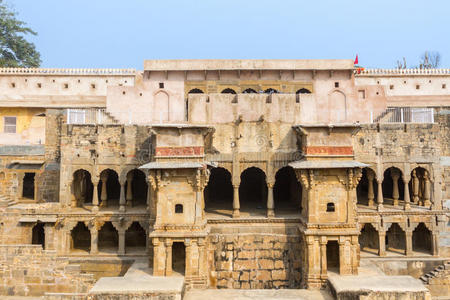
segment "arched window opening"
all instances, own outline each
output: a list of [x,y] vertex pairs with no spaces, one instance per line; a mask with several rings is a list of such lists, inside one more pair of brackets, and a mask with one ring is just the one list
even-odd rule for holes
[[118,174],[114,170],[108,169],[101,172],[100,176],[100,180],[98,186],[98,194],[99,192],[101,203],[100,201],[101,206],[119,206],[120,192],[120,186]]
[[22,196],[23,198],[32,199],[34,200],[35,194],[35,173],[25,173],[25,175],[23,178],[23,187]]
[[183,212],[183,205],[181,204],[176,204],[175,207],[175,213],[178,214],[182,214]]
[[431,199],[431,183],[429,173],[427,170],[421,167],[417,167],[411,171],[411,178],[409,183],[410,199],[413,204],[418,205],[424,206],[425,205],[429,206]]
[[88,171],[80,169],[73,173],[73,181],[72,186],[74,195],[78,206],[82,206],[84,204],[88,203],[92,203],[93,193],[93,186],[90,173]]
[[236,91],[230,88],[227,88],[221,91],[223,92],[220,93],[225,94],[236,94]]
[[250,94],[257,93],[257,91],[251,88],[248,88],[246,89],[241,93],[246,94]]
[[305,88],[302,88],[298,90],[297,89],[296,94],[311,94],[311,91],[310,90]]
[[302,201],[302,190],[301,185],[298,181],[296,177],[294,169],[288,166],[282,168],[278,170],[275,176],[275,184],[273,190],[274,198],[275,214],[297,214],[301,212],[302,206],[301,199]]
[[389,251],[400,254],[404,254],[405,253],[406,245],[406,237],[405,233],[402,229],[397,223],[393,223],[390,227],[386,234],[386,250]]
[[332,202],[328,203],[327,202],[327,206],[326,211],[329,212],[335,212],[335,204]]
[[326,247],[327,268],[328,271],[333,271],[339,273],[339,254],[340,256],[339,249],[339,245],[337,241],[328,241]]
[[204,190],[205,210],[207,213],[224,215],[223,214],[231,216],[233,208],[233,191],[232,180],[230,172],[224,168],[212,168],[208,183],[208,184]]
[[101,228],[98,233],[98,247],[99,251],[109,253],[117,253],[118,249],[118,233],[116,229],[114,227],[111,222],[105,222]]
[[146,248],[146,232],[139,223],[139,222],[134,221],[131,225],[126,231],[125,234],[125,241],[126,253],[128,253],[145,252]]
[[138,169],[130,170],[127,175],[127,179],[125,187],[125,192],[127,204],[129,206],[146,206],[147,201],[148,185],[146,179],[145,173]]
[[364,168],[362,171],[362,176],[358,184],[357,189],[357,204],[363,205],[374,206],[374,199],[376,199],[375,194],[377,190],[376,182],[375,177],[375,173],[369,168]]
[[251,216],[254,215],[265,215],[266,211],[267,203],[267,189],[266,178],[265,174],[261,169],[254,167],[250,167],[241,173],[241,182],[239,188],[240,210],[241,214],[246,213]]
[[72,229],[71,233],[72,243],[72,249],[76,251],[81,251],[88,252],[90,251],[91,241],[91,235],[89,230],[86,225],[82,222],[78,222],[76,226]]
[[202,94],[204,93],[203,90],[202,90],[198,88],[194,88],[192,89],[187,93],[190,94]]
[[172,246],[172,268],[174,273],[177,273],[183,275],[185,274],[186,257],[186,253],[185,244],[182,242],[174,242]]
[[362,227],[361,232],[359,238],[359,242],[361,251],[368,252],[368,253],[377,254],[379,249],[379,238],[377,230],[374,228],[372,224],[368,223],[367,223]]
[[275,94],[279,92],[277,90],[272,88],[269,88],[265,90],[264,93],[269,94]]
[[32,227],[32,244],[37,245],[42,245],[43,249],[45,249],[45,236],[44,223],[38,223]]
[[412,241],[413,251],[418,252],[420,252],[428,254],[432,254],[432,235],[430,231],[425,225],[424,223],[420,223],[414,230],[412,236]]
[[382,184],[384,203],[386,204],[390,204],[395,206],[399,205],[399,200],[404,200],[404,184],[402,178],[402,172],[398,168],[392,167],[384,171],[384,176]]

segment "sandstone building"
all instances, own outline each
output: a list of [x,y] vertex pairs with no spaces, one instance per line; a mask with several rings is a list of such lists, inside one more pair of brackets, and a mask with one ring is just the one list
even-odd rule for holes
[[[19,253],[25,262],[35,252],[46,262],[32,268],[40,270],[63,261],[81,261],[96,265],[107,259],[145,258],[156,276],[183,275],[189,288],[319,288],[325,285],[330,272],[346,275],[357,274],[361,257],[410,259],[442,261],[450,257],[448,203],[450,196],[450,71],[445,69],[355,70],[352,60],[146,60],[143,71],[106,69],[0,69],[0,195],[2,214],[0,229],[0,253]],[[21,273],[23,278],[19,285],[3,279],[0,294],[23,294],[32,288],[34,293],[67,291],[67,284],[56,284],[49,274],[48,283],[37,272],[31,279]],[[77,283],[70,292],[85,292],[99,276],[63,265],[55,268],[67,270]],[[14,265],[9,265],[3,275],[17,278]]]

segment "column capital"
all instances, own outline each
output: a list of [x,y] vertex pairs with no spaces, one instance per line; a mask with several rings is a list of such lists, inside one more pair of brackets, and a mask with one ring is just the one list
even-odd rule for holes
[[165,239],[164,243],[166,247],[172,247],[173,243],[174,242],[170,239]]

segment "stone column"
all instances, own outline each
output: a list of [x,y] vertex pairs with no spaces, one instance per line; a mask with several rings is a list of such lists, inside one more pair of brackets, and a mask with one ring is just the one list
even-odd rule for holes
[[427,171],[425,171],[425,173],[423,177],[424,181],[424,185],[423,200],[423,205],[427,207],[430,207],[431,205],[431,183],[429,177],[429,175]]
[[326,252],[327,238],[325,237],[321,237],[320,242],[320,248],[321,266],[321,279],[326,279],[327,277],[327,257]]
[[411,256],[413,255],[412,242],[412,231],[410,230],[406,230],[405,233],[406,242],[405,251],[405,255],[407,256]]
[[395,169],[391,169],[391,176],[393,184],[393,189],[392,193],[393,203],[394,206],[398,206],[399,195],[398,180],[400,177],[400,176],[399,172]]
[[173,244],[172,240],[168,239],[166,239],[165,244],[166,249],[166,253],[165,272],[165,276],[171,276],[172,274],[172,244]]
[[71,249],[72,245],[72,243],[71,230],[67,230],[65,233],[66,241],[65,245],[65,249],[63,249],[63,253],[70,254]]
[[93,197],[92,201],[93,205],[92,211],[94,212],[98,212],[99,208],[98,190],[98,180],[97,182],[93,182]]
[[439,242],[438,233],[436,231],[432,231],[432,255],[435,256],[439,256]]
[[132,205],[133,196],[132,187],[133,176],[133,172],[129,172],[127,175],[127,183],[126,200],[126,205],[127,207],[131,207]]
[[410,210],[410,201],[409,184],[409,178],[408,178],[405,176],[403,176],[402,179],[404,183],[404,200],[405,204],[404,206],[404,210]]
[[125,212],[126,208],[125,207],[126,203],[125,194],[125,183],[120,183],[120,192],[119,207],[119,211],[121,212]]
[[118,254],[121,255],[125,255],[125,234],[126,230],[122,228],[121,227],[118,231]]
[[340,237],[338,242],[339,244],[339,275],[346,275],[346,269],[347,267],[345,261],[345,240],[341,240],[341,238]]
[[102,207],[106,207],[107,205],[107,185],[106,185],[108,178],[108,173],[106,172],[104,172],[101,176],[100,178],[102,183],[101,195],[100,198],[101,202],[100,206]]
[[76,186],[77,182],[74,178],[71,183],[72,190],[70,196],[71,204],[69,205],[73,208],[77,207],[77,199],[76,194],[77,196],[77,190],[78,188]]
[[240,209],[239,192],[239,185],[233,185],[233,191],[234,189],[233,198],[233,218],[239,218],[240,214]]
[[184,243],[185,245],[185,276],[189,276],[194,274],[192,257],[193,259],[192,251],[193,247],[192,245],[193,243],[194,242],[189,239],[186,239]]
[[274,183],[272,182],[268,182],[267,185],[268,190],[267,205],[267,217],[270,218],[274,217],[275,216],[274,211],[274,200],[273,191]]
[[382,184],[382,180],[383,179],[377,178],[377,197],[378,207],[378,211],[381,211],[383,208],[383,195]]
[[90,254],[94,254],[92,255],[98,254],[98,230],[97,226],[93,225],[90,229],[91,237],[91,245]]
[[199,275],[202,276],[206,276],[207,274],[207,268],[206,255],[205,246],[206,246],[205,242],[203,238],[201,238],[198,241],[199,262],[198,260],[199,267]]
[[164,247],[164,243],[159,240],[159,238],[153,238],[152,241],[154,247],[152,248],[154,249],[153,254],[153,276],[165,276],[166,252]]
[[351,267],[352,265],[351,271],[353,275],[357,275],[358,273],[359,261],[360,261],[359,257],[360,257],[359,243],[358,236],[352,236],[351,239],[351,256],[352,254],[351,261]]
[[367,171],[368,187],[368,206],[373,207],[374,205],[374,191],[373,187],[374,175],[372,171],[370,170]]
[[386,239],[386,231],[384,231],[381,227],[378,233],[379,237],[379,250],[378,255],[382,257],[386,256],[386,243],[385,245]]
[[412,186],[413,198],[413,202],[414,204],[418,204],[419,202],[419,180],[416,173],[416,170],[413,170],[412,173]]
[[152,205],[152,188],[150,183],[148,183],[147,197],[147,201],[146,202],[147,208],[146,208],[149,213],[150,211],[150,217],[152,220],[152,211],[151,213],[152,209],[151,207]]

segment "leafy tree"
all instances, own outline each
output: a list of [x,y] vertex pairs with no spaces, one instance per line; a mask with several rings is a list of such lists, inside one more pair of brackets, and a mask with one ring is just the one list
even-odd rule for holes
[[10,10],[3,0],[0,0],[0,67],[39,67],[40,63],[41,63],[40,54],[36,49],[34,44],[26,40],[24,36],[28,34],[34,35],[38,34],[28,27],[27,28],[25,22],[16,19],[16,12]]

